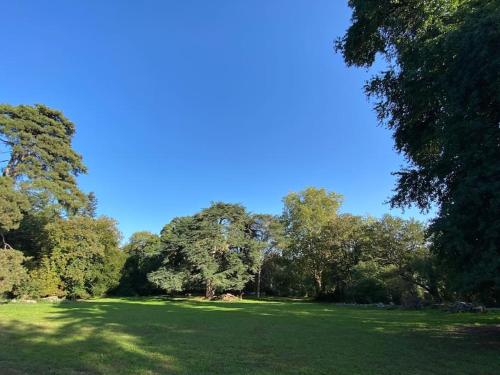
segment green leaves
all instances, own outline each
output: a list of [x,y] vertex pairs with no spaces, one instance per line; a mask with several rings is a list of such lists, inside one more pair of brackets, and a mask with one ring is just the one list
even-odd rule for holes
[[327,232],[338,219],[338,210],[341,204],[341,196],[332,192],[328,192],[324,189],[308,188],[299,193],[291,193],[284,198],[283,220],[285,224],[285,232],[289,241],[289,249],[301,264],[305,273],[315,281],[317,295],[325,293],[325,274],[331,262],[332,252],[330,241],[333,237]]
[[148,279],[157,286],[168,292],[196,289],[201,286],[205,288],[206,296],[211,299],[216,291],[233,290],[242,290],[245,285],[253,276],[257,269],[260,259],[260,247],[252,229],[254,222],[243,206],[218,202],[212,205],[193,216],[177,218],[163,228],[161,236],[163,262],[164,266],[148,275]]
[[0,176],[0,234],[3,235],[10,230],[18,228],[23,215],[23,211],[27,210],[29,205],[27,197],[23,194],[15,189],[13,180],[8,177]]
[[366,92],[376,100],[375,107],[379,120],[393,131],[396,149],[406,157],[408,164],[397,172],[397,185],[390,204],[402,207],[413,204],[425,211],[437,205],[438,213],[430,228],[434,241],[434,249],[456,290],[470,297],[488,294],[491,302],[500,300],[500,263],[496,262],[500,254],[500,127],[500,55],[497,50],[500,43],[500,8],[497,0],[439,0],[381,1],[351,0],[349,4],[353,10],[352,24],[344,37],[337,42],[337,50],[342,53],[347,64],[368,67],[373,64],[377,55],[389,61],[387,70],[375,76],[366,86]]
[[183,271],[179,272],[172,271],[164,267],[162,267],[157,270],[149,273],[147,276],[148,280],[159,288],[169,293],[178,292],[183,291],[189,280],[189,276],[187,272]]
[[96,219],[85,217],[74,217],[66,220],[60,219],[48,224],[45,229],[47,233],[47,243],[44,248],[44,255],[49,261],[51,267],[60,279],[63,289],[68,296],[83,298],[102,295],[113,287],[117,286],[124,258],[118,247],[119,241],[119,233],[113,220],[103,217]]
[[1,104],[0,109],[0,142],[8,152],[9,157],[2,167],[3,176],[12,178],[21,189],[31,193],[48,192],[66,209],[72,212],[84,205],[86,201],[84,194],[78,189],[75,177],[79,174],[87,172],[81,157],[72,149],[71,141],[75,131],[74,124],[67,119],[61,112],[51,109],[43,105],[28,106],[24,105],[16,106]]
[[23,264],[26,259],[21,251],[9,249],[0,249],[0,297],[4,296],[7,293],[16,293],[16,290],[27,280],[28,276],[27,271]]

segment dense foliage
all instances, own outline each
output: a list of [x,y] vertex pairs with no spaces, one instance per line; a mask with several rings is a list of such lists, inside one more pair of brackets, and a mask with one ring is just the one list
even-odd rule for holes
[[[283,197],[283,213],[279,216],[249,213],[242,205],[218,202],[191,216],[175,218],[165,226],[159,235],[147,232],[136,232],[124,246],[120,249],[120,234],[114,221],[105,217],[97,217],[97,199],[93,193],[85,194],[80,191],[74,178],[85,169],[80,157],[70,148],[74,127],[61,113],[42,106],[1,107],[4,111],[0,129],[10,158],[3,167],[0,183],[0,232],[4,249],[0,251],[0,295],[8,297],[52,297],[85,298],[112,293],[126,295],[148,295],[164,293],[200,293],[210,299],[223,292],[295,296],[310,296],[327,300],[369,303],[374,302],[390,302],[413,306],[454,297],[449,288],[450,276],[443,274],[442,252],[431,252],[431,246],[437,247],[442,239],[434,230],[434,237],[427,237],[425,225],[413,220],[405,220],[387,215],[381,218],[361,217],[341,212],[342,198],[339,194],[312,187]],[[25,140],[33,147],[34,153],[29,153]]]
[[173,218],[160,233],[137,232],[120,248],[120,234],[113,219],[97,216],[97,199],[94,193],[83,193],[77,185],[77,175],[87,172],[82,157],[71,147],[76,126],[60,112],[42,105],[0,105],[0,152],[7,157],[0,162],[0,297],[52,297],[85,298],[109,294],[148,295],[163,293],[199,293],[210,299],[223,292],[288,296],[309,296],[326,300],[364,303],[383,302],[412,306],[459,298],[500,304],[500,66],[500,8],[497,0],[349,0],[353,12],[352,25],[336,45],[348,65],[371,67],[379,56],[386,59],[386,68],[366,84],[366,93],[376,99],[375,109],[381,122],[393,131],[396,149],[406,157],[408,165],[395,174],[399,177],[391,205],[404,207],[413,204],[425,211],[437,206],[437,215],[429,225],[386,215],[380,218],[362,217],[342,212],[342,197],[336,193],[313,187],[284,196],[282,215],[249,213],[243,205],[218,202],[190,216]]
[[5,240],[5,234],[10,230],[18,228],[23,217],[23,211],[25,211],[28,205],[28,200],[23,194],[15,189],[13,180],[9,177],[4,176],[0,176],[0,234],[4,248],[8,246],[8,244]]
[[258,242],[251,234],[251,218],[242,206],[234,204],[216,203],[192,217],[176,218],[162,230],[162,267],[148,275],[148,279],[158,287],[169,292],[186,290],[195,290],[200,287],[204,289],[206,298],[213,298],[217,291],[232,290],[242,291],[257,270],[260,255]]
[[23,105],[15,106],[1,104],[0,109],[0,140],[9,156],[2,169],[2,175],[13,179],[18,188],[32,194],[47,193],[64,208],[69,211],[76,210],[84,204],[85,196],[79,189],[75,178],[78,174],[87,172],[81,157],[71,148],[71,140],[75,131],[75,125],[60,112],[49,108],[43,105],[27,106]]
[[500,296],[500,38],[500,8],[498,0],[350,0],[349,4],[353,10],[352,24],[337,45],[348,65],[371,67],[379,55],[387,60],[387,68],[366,84],[367,95],[377,98],[375,106],[380,121],[393,131],[396,149],[407,158],[408,166],[396,173],[398,180],[392,204],[396,206],[416,205],[425,211],[436,205],[439,213],[430,226],[435,252],[452,288],[463,296],[499,302]]
[[27,278],[27,270],[23,265],[25,258],[22,252],[10,249],[0,250],[0,296],[7,293],[16,294],[25,282]]
[[150,295],[159,293],[161,291],[148,281],[148,274],[158,269],[161,264],[160,252],[161,248],[160,236],[149,232],[144,231],[134,233],[131,237],[128,242],[123,248],[124,255],[126,256],[126,261],[122,270],[122,274],[119,285],[114,293],[121,295]]
[[113,220],[103,217],[96,219],[85,217],[76,217],[65,220],[58,220],[46,225],[48,242],[42,250],[42,259],[47,261],[49,266],[48,271],[58,276],[58,284],[65,294],[71,297],[83,297],[104,295],[107,290],[117,286],[124,258],[119,248],[119,242],[120,236]]
[[74,298],[83,298],[103,295],[118,284],[121,269],[125,258],[119,247],[120,235],[114,221],[105,217],[95,218],[97,201],[94,193],[84,194],[77,185],[76,176],[86,171],[81,156],[74,151],[70,144],[76,128],[62,113],[42,105],[28,106],[0,105],[0,142],[2,155],[8,155],[1,163],[0,190],[0,236],[3,247],[0,251],[0,296],[15,297],[29,297],[64,296]]
[[380,219],[338,213],[341,206],[341,196],[323,189],[309,188],[301,192],[292,193],[285,197],[283,213],[280,217],[249,213],[241,205],[216,203],[192,216],[175,218],[164,227],[159,237],[149,232],[137,232],[124,247],[127,258],[117,294],[149,295],[160,292],[175,293],[202,293],[209,299],[217,293],[227,292],[289,296],[312,296],[322,299],[365,303],[372,302],[391,302],[414,306],[426,301],[441,301],[446,287],[435,271],[435,260],[425,236],[425,226],[413,220],[405,220],[387,215]]

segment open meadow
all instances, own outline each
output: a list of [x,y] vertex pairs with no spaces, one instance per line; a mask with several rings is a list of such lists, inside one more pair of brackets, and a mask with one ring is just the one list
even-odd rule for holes
[[480,314],[452,314],[434,310],[412,311],[343,306],[291,300],[273,301],[210,302],[196,299],[107,299],[78,302],[0,305],[0,373],[9,375],[32,374],[312,374],[500,374],[500,315],[497,311]]

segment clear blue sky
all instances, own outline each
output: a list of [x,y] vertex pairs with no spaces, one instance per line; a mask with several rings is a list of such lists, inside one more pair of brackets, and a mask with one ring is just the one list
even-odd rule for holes
[[[390,174],[404,162],[394,151],[390,133],[377,125],[375,115],[363,92],[363,84],[370,73],[359,69],[348,69],[333,49],[333,42],[349,25],[350,12],[343,0],[261,0],[173,1],[153,0],[35,1],[6,1],[2,6],[2,57],[0,61],[0,102],[15,104],[43,103],[63,111],[78,126],[73,146],[83,155],[90,172],[79,180],[84,191],[95,191],[99,200],[99,213],[116,218],[126,238],[137,229],[158,232],[172,217],[191,214],[215,201],[239,202],[254,212],[280,213],[282,196],[309,186],[324,187],[345,195],[343,211],[378,216],[390,211],[384,202],[391,194],[395,178]],[[421,217],[414,209],[403,215]]]

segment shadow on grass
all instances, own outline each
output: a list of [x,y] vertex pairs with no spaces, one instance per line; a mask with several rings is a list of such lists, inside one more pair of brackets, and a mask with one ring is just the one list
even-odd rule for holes
[[[293,303],[284,301],[210,302],[195,300],[171,299],[114,299],[52,305],[23,306],[34,311],[32,319],[22,319],[15,316],[8,320],[0,319],[0,374],[156,374],[259,373],[344,374],[365,373],[378,374],[417,373],[494,374],[500,371],[499,348],[486,345],[480,335],[475,335],[461,328],[475,324],[498,325],[499,315],[454,315],[431,311],[392,311],[346,307],[297,301]],[[36,309],[44,310],[36,315]]]

